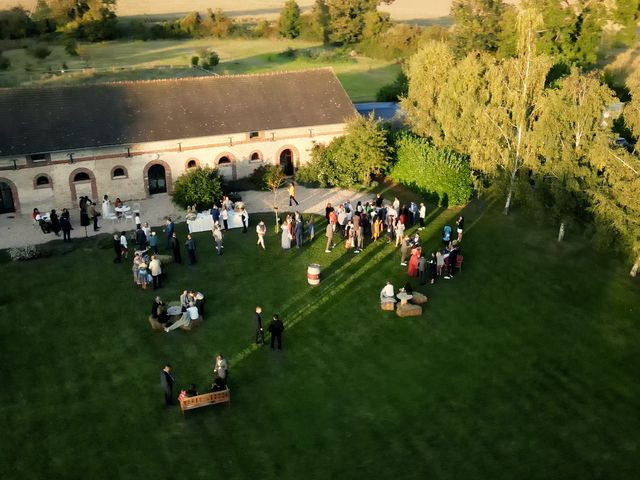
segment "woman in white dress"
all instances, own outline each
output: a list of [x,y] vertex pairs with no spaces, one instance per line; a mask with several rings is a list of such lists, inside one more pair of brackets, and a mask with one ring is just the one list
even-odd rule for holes
[[281,238],[281,245],[284,250],[290,249],[291,247],[291,237],[287,220],[284,220],[281,226],[282,231]]
[[103,201],[102,204],[102,215],[103,219],[110,217],[111,213],[111,203],[108,197],[108,195],[104,195]]

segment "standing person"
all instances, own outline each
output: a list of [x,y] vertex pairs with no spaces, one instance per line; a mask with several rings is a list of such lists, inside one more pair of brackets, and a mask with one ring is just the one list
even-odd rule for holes
[[216,245],[216,249],[219,256],[223,254],[223,237],[222,232],[218,223],[217,223],[213,225],[212,235]]
[[436,256],[436,252],[432,252],[431,257],[428,263],[427,271],[430,284],[434,284],[437,276],[438,275],[437,270]]
[[260,221],[256,227],[256,231],[258,239],[256,244],[261,246],[264,250],[265,249],[264,238],[266,234],[266,226],[263,221]]
[[333,243],[334,228],[332,224],[328,223],[326,229],[326,231],[325,235],[327,239],[326,247],[325,249],[325,253],[329,253],[331,252],[331,248],[335,248],[335,243]]
[[444,246],[447,247],[451,241],[451,237],[452,229],[450,225],[445,225],[443,229],[442,240]]
[[436,252],[435,256],[436,264],[436,275],[441,277],[444,266],[444,253],[442,249],[440,249]]
[[395,246],[401,245],[404,238],[405,227],[404,223],[403,223],[399,220],[396,225],[395,229],[395,233],[396,239]]
[[224,355],[220,353],[216,358],[216,362],[214,368],[214,373],[218,379],[220,379],[225,386],[227,384],[228,374],[229,369],[227,361],[224,357]]
[[330,215],[332,211],[333,213],[335,209],[333,208],[331,202],[327,203],[325,210],[325,217],[328,223],[330,220]]
[[121,247],[119,234],[115,233],[114,232],[113,239],[113,246],[116,256],[116,257],[113,262],[116,263],[121,263],[122,261],[122,251]]
[[409,207],[409,216],[410,226],[412,226],[416,224],[416,219],[418,212],[418,207],[416,203],[412,201],[411,200]]
[[149,270],[152,276],[153,288],[155,290],[162,287],[162,274],[161,263],[159,259],[158,259],[156,255],[152,255],[151,260],[149,264]]
[[147,241],[147,237],[139,224],[138,226],[135,233],[136,243],[138,250],[142,251],[146,249]]
[[196,262],[196,247],[195,242],[190,234],[187,235],[187,240],[185,243],[187,251],[188,257],[188,261],[190,265],[194,265]]
[[315,221],[314,216],[315,215],[311,214],[307,225],[307,229],[310,241],[314,241],[313,240],[315,236]]
[[181,264],[181,256],[180,245],[179,241],[175,232],[174,232],[171,239],[171,248],[173,256],[175,263]]
[[424,256],[421,254],[418,260],[418,272],[419,280],[421,285],[426,285],[427,275],[427,262]]
[[258,305],[255,310],[254,319],[256,329],[255,338],[255,343],[265,345],[265,341],[264,332],[261,313],[262,313],[262,308]]
[[243,207],[240,214],[243,227],[243,233],[247,233],[248,218],[248,214],[246,210],[247,209]]
[[96,232],[100,230],[100,228],[98,225],[98,218],[100,214],[96,209],[96,203],[90,200],[88,200],[89,206],[89,215],[90,217],[93,221],[93,230]]
[[220,211],[217,205],[215,204],[214,203],[210,211],[210,213],[212,218],[213,224],[215,224],[219,223],[220,217]]
[[102,214],[103,218],[109,218],[112,212],[111,206],[111,203],[108,197],[108,195],[104,195],[102,203]]
[[170,217],[167,217],[165,223],[165,227],[163,231],[165,232],[167,241],[167,245],[166,246],[167,250],[171,250],[172,248],[172,240],[174,233],[175,229],[175,225],[173,221],[172,221]]
[[379,216],[377,215],[376,215],[373,222],[372,229],[372,239],[373,241],[377,241],[381,234],[383,230],[383,223]]
[[151,231],[149,238],[148,236],[149,244],[150,248],[152,249],[153,253],[158,254],[158,247],[157,249],[158,242],[158,238],[156,232]]
[[64,207],[59,221],[61,229],[63,233],[63,242],[71,242],[70,231],[71,233],[72,227],[70,222],[70,218],[68,210]]
[[400,206],[400,202],[398,198],[399,197],[394,197],[394,201],[393,201],[392,205],[394,209],[397,213],[399,215]]
[[59,219],[55,209],[52,209],[50,213],[50,217],[51,229],[53,231],[56,236],[60,236],[60,232],[61,228]]
[[223,223],[224,229],[226,231],[228,231],[228,222],[229,214],[227,209],[225,208],[223,208],[221,212],[221,217],[220,217]]
[[172,371],[172,367],[169,363],[161,370],[161,385],[164,393],[165,405],[169,406],[173,405],[173,391],[174,379],[171,373]]
[[268,330],[271,335],[271,341],[270,343],[271,349],[274,349],[274,345],[277,340],[278,349],[281,350],[282,348],[282,334],[285,328],[283,322],[279,318],[278,314],[274,314],[270,323]]
[[456,222],[457,228],[457,241],[459,242],[461,241],[463,236],[464,222],[464,217],[460,215]]
[[400,265],[403,266],[407,266],[407,258],[409,254],[411,243],[409,238],[407,238],[402,241],[400,251],[401,249],[401,261]]
[[363,250],[364,244],[364,230],[363,226],[360,222],[356,228],[355,226],[355,230],[356,248],[354,252],[355,253],[359,253]]
[[140,219],[140,214],[139,212],[135,212],[134,221],[135,224],[137,229],[141,229],[142,228],[141,217]]
[[425,205],[422,201],[420,204],[419,211],[419,223],[420,225],[419,230],[423,230],[423,229],[425,225],[426,211],[426,207]]
[[300,219],[296,221],[294,228],[296,243],[298,248],[302,248],[303,241],[303,237],[304,227],[301,217]]
[[295,190],[295,186],[293,182],[291,182],[288,189],[289,197],[289,206],[292,206],[292,201],[295,202],[296,206],[300,203],[296,200],[295,195],[296,194]]
[[145,222],[142,228],[143,231],[147,240],[147,244],[149,241],[149,239],[151,235],[151,229],[148,222]]
[[375,204],[376,208],[382,208],[384,199],[380,193],[378,193],[377,195],[376,193]]
[[281,225],[282,234],[281,232],[281,246],[283,250],[287,250],[291,248],[291,244],[292,236],[289,229],[289,222],[286,218]]
[[122,255],[124,258],[128,258],[128,244],[125,232],[123,231],[122,231],[119,238]]
[[421,247],[416,247],[412,249],[408,267],[408,276],[413,277],[417,277],[419,273],[418,265],[419,261],[419,258],[421,254]]

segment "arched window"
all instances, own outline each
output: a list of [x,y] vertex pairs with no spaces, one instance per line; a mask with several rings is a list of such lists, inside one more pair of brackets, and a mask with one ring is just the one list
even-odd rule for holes
[[191,169],[197,167],[197,161],[194,159],[192,159],[188,161],[186,167],[187,169]]
[[90,176],[85,172],[78,172],[74,177],[73,181],[76,182],[84,181],[88,181],[90,180]]
[[251,154],[250,161],[253,162],[258,162],[262,161],[262,159],[260,153],[256,151]]
[[114,178],[119,177],[123,177],[125,176],[125,172],[123,168],[117,167],[119,168],[115,168],[113,172],[113,176]]
[[41,175],[36,178],[36,186],[39,187],[44,186],[48,186],[50,185],[50,181],[48,177],[45,175]]
[[231,161],[228,156],[223,156],[219,158],[218,163],[219,165],[226,164],[230,164],[231,162]]

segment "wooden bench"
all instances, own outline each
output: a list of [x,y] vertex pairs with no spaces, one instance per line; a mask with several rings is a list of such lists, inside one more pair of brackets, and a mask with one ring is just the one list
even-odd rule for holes
[[184,397],[180,399],[180,407],[183,413],[187,410],[223,403],[228,403],[230,407],[230,388],[225,389],[227,390],[206,393],[192,397]]

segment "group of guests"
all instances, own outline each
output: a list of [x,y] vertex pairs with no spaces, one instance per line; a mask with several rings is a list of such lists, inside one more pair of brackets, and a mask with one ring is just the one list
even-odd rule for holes
[[205,307],[205,296],[201,292],[193,290],[185,290],[180,296],[178,305],[169,306],[157,295],[152,303],[151,312],[151,318],[159,323],[167,333],[181,327],[189,327],[192,321],[197,320],[204,315]]
[[[210,391],[214,392],[227,390],[227,384],[229,372],[229,366],[227,361],[223,354],[219,353],[215,359],[212,371],[213,376]],[[174,404],[173,395],[173,388],[175,381],[173,375],[173,370],[172,365],[168,364],[162,369],[160,378],[166,406],[170,406]],[[186,389],[181,390],[178,396],[178,401],[187,398],[198,396],[199,393],[195,384],[191,383]]]
[[[303,247],[305,227],[302,216],[298,210],[293,215],[289,214],[287,215],[281,225],[281,246],[283,250],[287,250],[291,248],[294,241],[298,249]],[[310,241],[314,239],[315,233],[315,221],[313,216],[311,216],[307,224],[307,231]],[[257,227],[257,231],[260,244],[260,232]],[[262,236],[262,244],[264,237],[264,233]],[[266,227],[264,227],[264,231],[266,234]]]
[[64,242],[71,242],[71,232],[73,229],[70,214],[67,208],[63,208],[59,216],[54,208],[48,213],[41,213],[38,208],[33,208],[32,218],[35,227],[39,227],[45,235],[52,232],[57,236],[62,232]]
[[[235,215],[234,208],[234,203],[230,200],[228,196],[223,196],[221,203],[214,203],[210,211],[214,227],[218,225],[219,229],[222,228],[226,231],[228,230],[228,222],[231,215]],[[249,218],[248,213],[243,204],[239,204],[239,213],[242,223],[243,229],[243,233],[247,233],[248,222]]]

